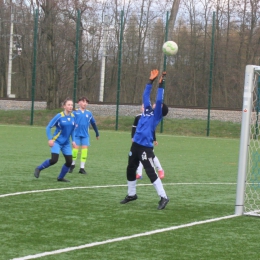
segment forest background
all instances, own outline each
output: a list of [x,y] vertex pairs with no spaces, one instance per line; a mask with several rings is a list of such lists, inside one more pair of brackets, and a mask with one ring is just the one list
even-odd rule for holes
[[[162,45],[165,39],[167,13],[169,14],[168,39],[176,42],[180,48],[176,56],[167,58],[167,76],[165,90],[165,102],[171,106],[194,107],[206,107],[209,100],[210,67],[212,42],[213,12],[215,12],[214,56],[212,76],[212,87],[211,106],[220,108],[235,109],[242,107],[245,67],[248,64],[258,65],[260,58],[260,0],[152,0],[41,0],[0,0],[0,98],[7,98],[7,78],[11,12],[14,16],[14,57],[12,61],[12,92],[17,99],[30,100],[32,95],[33,47],[35,10],[39,10],[37,45],[35,99],[47,101],[47,108],[52,109],[60,107],[61,101],[68,97],[72,97],[74,89],[77,14],[80,13],[79,31],[77,88],[76,93],[77,97],[84,95],[88,97],[92,103],[100,103],[100,82],[104,82],[103,102],[116,103],[119,96],[120,103],[135,104],[140,104],[142,99],[142,93],[151,69],[160,68],[163,60]],[[120,53],[121,55],[120,86],[118,80],[118,71]],[[102,79],[101,66],[105,57],[105,73]],[[122,53],[119,52],[121,30],[122,42]],[[22,52],[18,54],[18,48],[22,48]],[[151,95],[155,96],[155,89]],[[123,10],[123,23],[121,18]],[[104,42],[105,34],[107,41]]]

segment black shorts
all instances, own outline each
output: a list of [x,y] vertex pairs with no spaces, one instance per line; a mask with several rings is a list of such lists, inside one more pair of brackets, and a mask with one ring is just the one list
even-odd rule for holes
[[152,183],[153,182],[157,179],[157,176],[153,160],[155,156],[153,151],[153,147],[148,147],[142,146],[136,143],[133,143],[130,150],[128,158],[127,177],[128,181],[132,181],[136,179],[136,171],[138,167],[140,160],[143,165],[146,172]]

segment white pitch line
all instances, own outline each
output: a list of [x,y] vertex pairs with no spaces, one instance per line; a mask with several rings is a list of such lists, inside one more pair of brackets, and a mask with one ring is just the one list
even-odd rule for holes
[[25,257],[14,258],[10,260],[25,260],[34,259],[46,256],[59,254],[63,253],[92,247],[111,243],[118,242],[135,238],[140,237],[148,236],[159,233],[175,230],[183,228],[190,227],[207,223],[209,223],[232,218],[239,216],[237,215],[228,215],[230,216],[226,216],[207,220],[194,222],[177,226],[173,226],[168,228],[159,229],[142,233],[136,234],[130,236],[118,237],[119,238],[110,239],[98,242],[95,242],[79,246],[71,247],[66,248],[52,251],[45,252],[33,255],[23,256]]
[[[95,186],[75,187],[57,188],[52,189],[36,190],[28,191],[18,192],[6,194],[0,194],[0,198],[8,197],[13,196],[28,194],[37,193],[49,192],[54,191],[70,190],[83,189],[87,189],[106,188],[123,187],[127,187],[127,184],[123,185],[111,185]],[[165,186],[170,185],[236,185],[236,183],[164,183],[163,185]],[[152,186],[152,184],[137,184],[137,186]]]

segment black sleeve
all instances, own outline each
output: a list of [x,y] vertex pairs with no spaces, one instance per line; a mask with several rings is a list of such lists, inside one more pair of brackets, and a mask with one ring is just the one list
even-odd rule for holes
[[139,115],[135,117],[132,127],[131,138],[133,138],[135,133],[136,129],[137,126],[141,115]]
[[154,130],[153,135],[153,141],[156,141],[156,135]]

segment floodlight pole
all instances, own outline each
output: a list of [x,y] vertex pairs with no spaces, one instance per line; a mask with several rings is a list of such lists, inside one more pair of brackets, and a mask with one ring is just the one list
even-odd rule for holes
[[124,12],[122,9],[121,14],[120,31],[120,37],[118,55],[118,70],[117,91],[117,97],[116,114],[116,123],[115,130],[118,130],[118,124],[119,106],[120,93],[121,75],[121,61],[122,49],[123,31]]
[[214,53],[214,44],[215,26],[215,11],[213,12],[212,27],[212,34],[211,49],[211,53],[210,70],[210,79],[209,83],[208,100],[208,111],[207,128],[207,136],[209,136],[210,128],[210,111],[211,107],[212,91],[212,77],[213,71]]
[[105,68],[106,56],[107,44],[108,26],[108,15],[105,15],[104,20],[104,35],[102,45],[102,49],[101,66],[100,84],[99,101],[102,102],[103,102],[104,97],[104,93],[105,75]]
[[34,28],[34,33],[33,50],[33,62],[32,69],[33,67],[32,74],[32,89],[31,93],[32,97],[31,110],[31,120],[30,124],[33,125],[34,111],[34,104],[35,94],[36,76],[36,63],[37,47],[37,43],[38,25],[38,9],[35,10]]
[[11,9],[11,18],[10,33],[10,37],[9,54],[8,70],[7,85],[7,97],[10,98],[15,98],[15,95],[13,94],[11,94],[11,86],[12,68],[12,63],[13,57],[12,59],[13,51],[13,32],[14,14],[12,12],[12,6]]
[[74,70],[74,80],[73,97],[73,107],[75,110],[76,96],[77,87],[78,77],[78,62],[79,44],[79,35],[80,19],[81,19],[80,14],[80,10],[77,10],[77,16],[76,33],[76,49],[75,53]]

